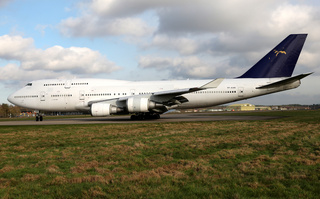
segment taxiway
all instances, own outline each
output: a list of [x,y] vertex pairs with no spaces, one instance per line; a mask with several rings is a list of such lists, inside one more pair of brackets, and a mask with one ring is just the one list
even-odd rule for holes
[[186,113],[184,114],[167,114],[161,115],[161,119],[147,120],[130,120],[130,116],[123,116],[101,117],[72,118],[50,119],[44,117],[44,121],[38,122],[30,120],[18,121],[6,121],[0,122],[0,126],[8,126],[29,125],[58,125],[75,124],[73,125],[80,124],[99,124],[122,123],[152,123],[175,122],[188,122],[211,121],[234,121],[257,120],[265,120],[279,118],[274,116],[238,116],[226,114],[221,115],[216,114],[204,113]]

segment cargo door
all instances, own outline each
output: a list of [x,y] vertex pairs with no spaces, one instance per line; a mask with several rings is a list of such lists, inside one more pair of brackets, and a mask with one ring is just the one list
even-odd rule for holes
[[65,89],[70,89],[71,85],[71,80],[67,80],[65,83]]

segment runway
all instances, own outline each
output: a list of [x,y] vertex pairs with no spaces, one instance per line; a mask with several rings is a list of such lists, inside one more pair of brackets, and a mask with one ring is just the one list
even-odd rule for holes
[[161,115],[161,119],[145,120],[130,120],[130,116],[123,116],[101,117],[97,117],[75,118],[51,119],[44,117],[44,121],[38,122],[30,120],[20,121],[1,121],[0,126],[8,126],[31,125],[60,125],[75,124],[73,125],[82,124],[108,124],[131,123],[129,124],[138,123],[153,123],[176,122],[188,122],[211,121],[234,121],[257,120],[264,120],[275,119],[279,117],[273,116],[237,116],[226,114],[202,113],[185,113],[183,114],[167,114]]

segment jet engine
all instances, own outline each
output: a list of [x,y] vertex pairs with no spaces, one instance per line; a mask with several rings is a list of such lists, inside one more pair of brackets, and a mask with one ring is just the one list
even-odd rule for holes
[[104,103],[95,103],[91,105],[91,115],[97,117],[108,116],[112,114],[118,113],[120,111],[119,108],[110,104]]
[[132,97],[127,99],[127,106],[128,112],[132,113],[143,112],[149,112],[150,109],[152,109],[156,108],[157,104],[155,102],[151,101],[147,98],[140,98]]

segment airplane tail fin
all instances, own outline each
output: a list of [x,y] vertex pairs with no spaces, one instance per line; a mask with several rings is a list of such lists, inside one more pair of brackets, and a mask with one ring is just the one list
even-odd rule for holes
[[284,77],[291,77],[296,64],[305,41],[308,34],[291,34],[267,54],[259,61],[246,72],[241,76],[237,78],[263,78]]

